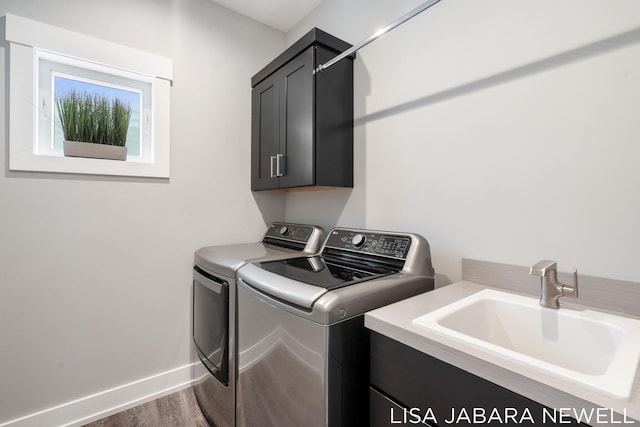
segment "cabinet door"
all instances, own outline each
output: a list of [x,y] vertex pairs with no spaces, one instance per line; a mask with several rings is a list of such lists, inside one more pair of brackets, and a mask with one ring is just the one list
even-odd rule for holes
[[255,86],[252,92],[252,145],[251,184],[252,190],[274,189],[279,187],[279,179],[276,175],[276,156],[280,153],[279,126],[280,117],[279,110],[280,83],[278,73],[276,73]]
[[[400,413],[398,408],[405,408],[409,413],[408,419],[413,420],[412,409],[420,417],[441,427],[445,425],[471,426],[475,411],[488,417],[494,412],[502,421],[495,420],[488,425],[514,425],[524,424],[553,426],[558,425],[578,425],[577,420],[564,418],[562,422],[556,423],[543,415],[554,411],[523,396],[380,334],[372,332],[370,343],[370,379],[372,387],[395,401],[395,405],[381,404],[374,394],[371,401],[378,417],[382,416],[381,420],[403,419],[408,413],[403,411],[400,417],[391,418],[391,411],[393,407],[396,414]],[[536,423],[529,423],[525,415],[529,415]],[[515,419],[506,417],[507,413],[515,414]],[[432,410],[427,419],[427,409]],[[385,425],[381,421],[373,425]],[[396,424],[390,421],[386,425]]]
[[281,76],[280,97],[280,153],[284,154],[284,163],[281,167],[284,174],[280,179],[280,188],[315,185],[314,140],[314,76],[313,72],[314,58],[314,49],[313,45],[294,58],[279,70]]

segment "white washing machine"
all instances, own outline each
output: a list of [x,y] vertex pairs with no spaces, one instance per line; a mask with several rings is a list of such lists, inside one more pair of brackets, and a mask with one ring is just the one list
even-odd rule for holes
[[318,226],[277,222],[270,226],[260,242],[203,247],[195,252],[193,276],[193,321],[192,326],[193,348],[209,373],[197,381],[194,390],[198,403],[206,417],[216,426],[225,427],[235,427],[236,385],[237,368],[236,363],[236,271],[248,262],[259,261],[279,260],[317,253],[322,244],[323,230]]

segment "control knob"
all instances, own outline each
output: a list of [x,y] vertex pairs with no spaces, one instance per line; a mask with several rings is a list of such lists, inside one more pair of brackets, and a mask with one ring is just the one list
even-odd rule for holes
[[278,231],[280,235],[284,236],[288,234],[289,230],[290,229],[286,226],[282,226]]
[[352,245],[357,248],[359,248],[363,246],[366,241],[366,237],[364,235],[360,234],[357,234],[353,236],[352,241]]

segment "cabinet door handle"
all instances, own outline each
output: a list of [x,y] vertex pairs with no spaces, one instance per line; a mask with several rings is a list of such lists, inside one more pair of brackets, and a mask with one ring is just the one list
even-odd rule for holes
[[276,176],[279,177],[284,176],[285,172],[284,171],[284,158],[285,158],[284,154],[277,154],[276,157]]
[[275,171],[273,170],[276,169],[278,168],[274,168],[274,162],[276,162],[276,156],[270,156],[270,176],[271,178],[275,178],[277,176]]

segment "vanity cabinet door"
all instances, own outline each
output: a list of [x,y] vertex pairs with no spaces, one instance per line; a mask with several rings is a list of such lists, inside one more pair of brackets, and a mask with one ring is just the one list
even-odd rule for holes
[[[487,420],[493,412],[503,420],[481,423],[489,425],[556,425],[548,419],[543,423],[543,411],[552,411],[540,404],[495,384],[398,342],[380,334],[371,332],[371,363],[370,380],[372,389],[395,404],[393,418],[391,412],[393,405],[381,408],[381,400],[377,397],[370,400],[372,417],[375,404],[378,421],[371,420],[372,425],[381,426],[397,425],[396,421],[425,421],[431,425],[444,426],[448,425],[465,426],[478,425],[466,420],[465,413],[473,420],[474,409],[480,413],[484,410]],[[567,420],[573,423],[558,423],[557,425],[579,425],[575,420]],[[535,424],[527,420],[527,414],[530,414]],[[515,414],[516,422],[506,414]],[[404,412],[399,412],[397,408],[404,408]],[[380,412],[386,420],[380,420]]]
[[413,413],[373,387],[370,387],[369,397],[370,407],[369,418],[370,420],[369,427],[387,427],[391,425],[401,427],[413,426],[424,427],[436,427],[435,424],[431,424],[419,413]]

